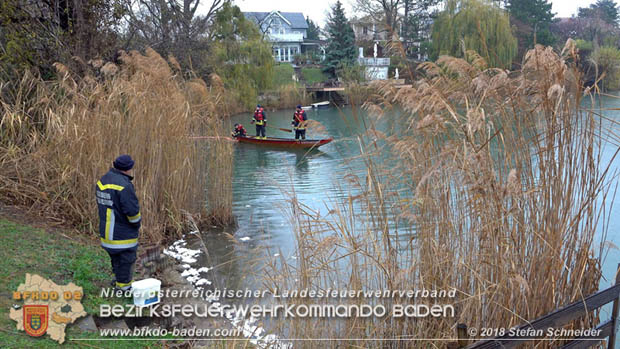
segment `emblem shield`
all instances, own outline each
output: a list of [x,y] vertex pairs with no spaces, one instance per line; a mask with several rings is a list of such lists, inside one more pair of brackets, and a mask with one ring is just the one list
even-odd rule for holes
[[48,326],[49,312],[48,305],[25,305],[23,308],[23,318],[24,328],[25,332],[32,336],[36,337],[41,336],[46,333]]

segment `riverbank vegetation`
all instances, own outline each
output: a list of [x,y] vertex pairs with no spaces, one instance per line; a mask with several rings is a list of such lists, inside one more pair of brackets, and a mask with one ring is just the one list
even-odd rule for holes
[[[116,156],[128,152],[135,160],[135,183],[143,217],[144,236],[147,241],[156,242],[183,229],[187,214],[226,223],[232,221],[231,202],[232,196],[230,183],[218,183],[218,178],[230,178],[232,171],[232,147],[224,136],[228,134],[222,127],[218,105],[225,90],[209,89],[201,79],[182,79],[176,59],[165,60],[153,50],[147,49],[144,55],[134,51],[120,54],[119,64],[101,62],[82,78],[77,77],[62,64],[55,64],[60,78],[47,82],[26,73],[22,78],[14,95],[0,99],[3,117],[0,126],[0,195],[8,202],[26,206],[85,231],[96,231],[98,226],[95,203],[92,197],[93,186],[97,179],[107,171]],[[190,139],[190,135],[208,135],[213,137],[208,142]],[[209,212],[206,208],[206,194],[209,187]]]
[[448,0],[444,10],[439,15],[433,24],[432,37],[432,51],[431,60],[435,60],[441,55],[448,55],[462,58],[466,51],[471,50],[481,55],[490,66],[494,67],[509,68],[517,52],[517,41],[511,31],[509,16],[505,11],[485,0]]
[[[594,111],[581,108],[581,99],[596,97],[582,88],[582,74],[575,65],[576,45],[570,40],[560,54],[541,46],[529,51],[520,70],[512,72],[489,67],[482,56],[470,51],[464,58],[442,57],[435,63],[424,63],[419,70],[424,77],[409,89],[395,89],[391,83],[380,83],[381,95],[365,106],[380,119],[382,109],[397,103],[404,109],[403,122],[407,125],[388,137],[373,128],[373,117],[366,120],[369,136],[385,141],[369,144],[360,138],[360,148],[367,164],[367,176],[350,175],[349,182],[357,190],[344,199],[333,199],[334,205],[329,212],[313,211],[291,195],[289,212],[297,242],[297,258],[292,264],[282,259],[274,260],[267,282],[273,289],[420,290],[456,290],[456,298],[415,298],[416,305],[450,304],[455,307],[455,317],[425,318],[394,317],[390,312],[393,304],[413,304],[414,300],[405,297],[324,299],[303,299],[298,302],[383,305],[389,311],[385,317],[312,319],[278,322],[278,330],[294,338],[379,338],[377,345],[393,345],[389,338],[454,338],[458,322],[474,328],[509,327],[521,324],[598,290],[604,245],[594,240],[605,241],[607,222],[606,202],[611,198],[608,164],[602,162],[600,145],[603,138]],[[393,162],[375,161],[373,153],[379,146],[393,154]],[[596,325],[597,317],[587,316],[569,326],[585,329]],[[432,341],[397,342],[404,347],[434,346]],[[355,346],[365,343],[343,339],[338,345]],[[561,343],[545,341],[536,346],[555,347]]]

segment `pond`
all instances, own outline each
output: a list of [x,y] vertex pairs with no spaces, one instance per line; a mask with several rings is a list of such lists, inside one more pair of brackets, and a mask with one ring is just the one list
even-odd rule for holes
[[[367,173],[367,166],[361,154],[372,151],[378,161],[392,161],[387,149],[383,148],[380,141],[375,142],[365,131],[366,111],[349,108],[348,107],[307,110],[309,119],[319,121],[326,129],[320,134],[308,133],[307,138],[312,139],[333,137],[334,141],[321,147],[319,151],[285,151],[247,144],[236,144],[234,151],[233,194],[233,212],[238,221],[238,228],[234,231],[205,234],[201,239],[188,240],[191,248],[205,247],[208,253],[198,257],[198,264],[214,268],[215,287],[221,289],[263,289],[264,276],[261,271],[266,262],[265,256],[269,255],[284,259],[294,264],[296,241],[291,219],[287,213],[291,211],[290,201],[293,197],[308,208],[323,213],[333,208],[337,200],[356,194],[359,189],[348,180],[351,176],[365,177]],[[267,136],[289,138],[294,135],[276,128],[290,128],[293,110],[267,112],[268,125]],[[601,128],[609,133],[618,133],[620,118],[620,99],[602,97],[601,102],[604,108],[618,108],[618,111],[604,111],[606,118],[602,121]],[[616,267],[620,259],[620,251],[611,248],[604,261],[601,288],[607,287],[613,283]],[[620,246],[620,207],[607,202],[610,210],[608,241]],[[385,115],[376,126],[379,131],[388,132],[398,128],[395,120],[401,119],[400,110],[393,110]],[[602,165],[610,162],[618,148],[618,141],[611,138],[602,147]],[[254,125],[250,125],[251,113],[231,117],[229,128],[235,123],[242,123],[250,135],[254,135]],[[612,164],[611,173],[619,169],[617,160]],[[608,180],[617,183],[617,177],[611,175]],[[601,241],[599,236],[594,247]],[[367,148],[360,144],[371,144]]]

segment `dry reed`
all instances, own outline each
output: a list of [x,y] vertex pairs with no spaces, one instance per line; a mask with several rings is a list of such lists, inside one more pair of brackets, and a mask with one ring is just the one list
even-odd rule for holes
[[293,108],[297,105],[308,105],[312,100],[311,94],[306,91],[305,87],[295,83],[278,86],[277,89],[271,91],[267,91],[263,93],[259,100],[262,105],[269,110],[289,109]]
[[[596,238],[605,241],[609,181],[608,164],[602,163],[600,143],[604,142],[593,111],[580,109],[582,96],[592,96],[582,90],[581,73],[575,68],[575,44],[569,40],[561,55],[539,45],[527,53],[520,71],[512,72],[488,68],[481,57],[470,51],[466,60],[443,56],[435,63],[422,63],[421,73],[425,76],[411,88],[397,89],[390,83],[379,83],[379,103],[367,104],[368,111],[380,118],[382,109],[398,103],[405,112],[400,128],[384,139],[394,155],[395,170],[378,166],[367,153],[367,176],[349,176],[350,183],[359,193],[344,200],[335,200],[329,213],[311,210],[291,195],[290,215],[297,241],[297,263],[275,260],[265,282],[274,289],[429,290],[457,290],[457,299],[345,298],[340,302],[382,304],[391,310],[391,303],[454,304],[456,311],[455,317],[417,318],[378,317],[334,319],[299,319],[276,322],[277,329],[291,338],[350,338],[354,340],[330,341],[330,347],[444,347],[448,342],[430,341],[395,341],[390,339],[455,338],[458,322],[475,328],[516,326],[595,292],[598,288],[603,245],[594,244],[597,231],[604,232]],[[583,328],[594,326],[599,319],[592,314],[568,326]],[[560,340],[537,343],[536,347],[557,347]],[[324,299],[297,299],[292,301],[324,303]],[[368,343],[354,338],[386,339]],[[366,146],[360,137],[360,149],[364,155]],[[296,348],[316,345],[295,343]]]
[[[212,215],[222,222],[230,221],[232,216],[230,178],[232,162],[230,145],[189,139],[189,135],[226,135],[217,110],[222,92],[209,90],[203,81],[197,80],[186,81],[172,71],[170,64],[150,48],[143,55],[135,51],[121,54],[119,65],[109,62],[82,79],[75,77],[61,64],[56,64],[59,77],[57,81],[45,82],[28,75],[19,83],[17,97],[10,102],[2,100],[2,122],[0,126],[0,192],[5,202],[27,206],[45,215],[73,225],[80,229],[96,231],[98,223],[94,198],[94,182],[110,168],[116,155],[127,153],[135,159],[135,185],[142,208],[144,235],[153,242],[160,241],[168,233],[180,232],[185,223],[184,214]],[[205,210],[207,188],[211,213]]]

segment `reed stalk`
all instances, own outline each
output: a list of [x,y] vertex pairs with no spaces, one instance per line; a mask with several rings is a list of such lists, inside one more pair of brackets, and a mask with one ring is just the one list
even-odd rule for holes
[[[351,193],[346,199],[329,202],[329,212],[311,210],[291,195],[289,212],[297,241],[297,262],[276,262],[265,283],[279,289],[424,290],[456,290],[456,298],[345,298],[336,302],[380,304],[391,310],[391,304],[452,304],[456,310],[454,317],[398,318],[392,316],[336,319],[300,319],[278,322],[278,329],[292,338],[350,338],[328,342],[329,347],[366,347],[369,343],[355,338],[377,338],[372,347],[444,347],[449,342],[395,340],[420,338],[455,339],[457,324],[464,323],[471,327],[513,327],[596,292],[600,281],[603,245],[596,242],[606,240],[608,204],[611,198],[609,163],[603,163],[600,146],[606,141],[593,109],[582,109],[582,97],[597,97],[582,88],[581,73],[575,66],[576,50],[570,40],[560,55],[540,45],[526,54],[521,70],[513,72],[487,67],[485,60],[472,51],[465,58],[441,57],[434,63],[423,63],[420,68],[421,77],[411,88],[397,89],[389,82],[375,83],[381,93],[365,106],[375,121],[381,119],[383,109],[397,105],[404,111],[396,129],[382,137],[383,146],[360,139],[360,149],[368,167],[365,175],[349,175]],[[377,162],[373,153],[366,152],[380,146],[392,153],[392,162]],[[598,318],[592,313],[567,327],[583,328],[596,326]],[[536,343],[536,347],[557,347],[561,340]],[[368,130],[376,137],[381,135],[369,121]],[[311,347],[315,344],[296,343],[294,347]],[[313,299],[319,304],[335,300]]]
[[232,195],[230,184],[232,149],[227,145],[189,139],[191,135],[228,135],[222,125],[218,106],[222,93],[210,91],[202,80],[183,80],[175,69],[174,59],[168,62],[148,48],[144,55],[134,51],[122,54],[118,65],[108,63],[79,79],[61,64],[56,64],[59,78],[55,81],[43,81],[30,75],[24,76],[11,100],[3,98],[0,102],[2,117],[0,128],[0,192],[5,202],[20,205],[82,230],[95,231],[99,228],[93,189],[97,179],[110,168],[116,156],[127,153],[135,159],[134,182],[142,209],[144,237],[154,243],[181,231],[185,224],[184,214],[211,216],[217,221],[229,221],[232,214]]

